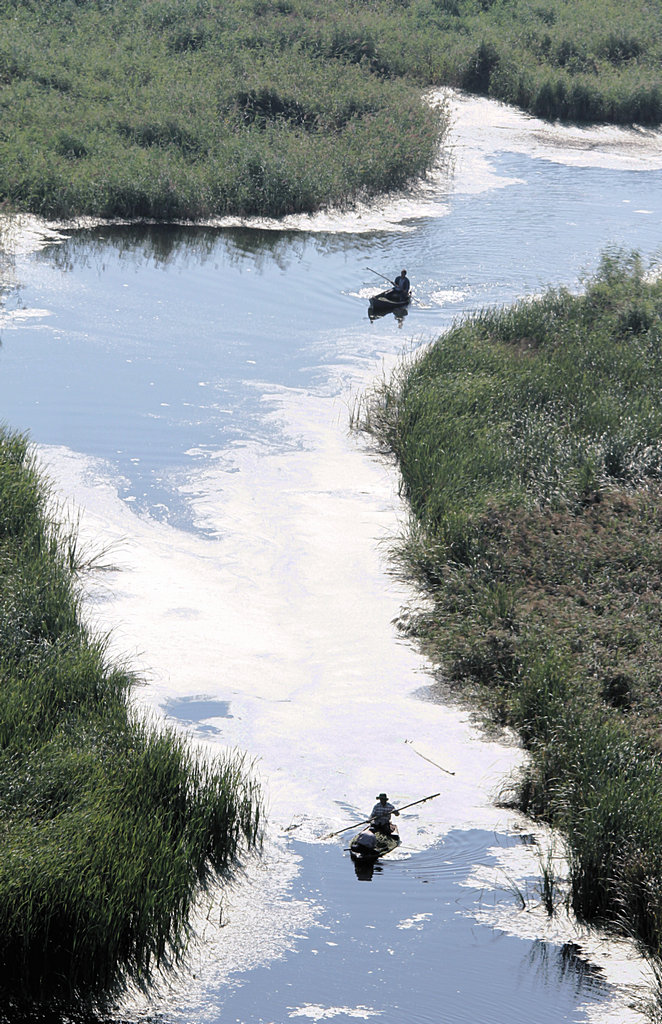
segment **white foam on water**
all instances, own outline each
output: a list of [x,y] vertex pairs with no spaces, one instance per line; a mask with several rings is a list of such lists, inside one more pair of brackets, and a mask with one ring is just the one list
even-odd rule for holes
[[408,930],[413,929],[418,930],[422,930],[425,923],[432,918],[432,914],[428,912],[423,912],[415,915],[410,918],[402,920],[398,923],[397,928],[401,930]]
[[459,289],[437,289],[431,293],[431,298],[437,305],[442,306],[448,304],[462,301],[469,294],[467,290]]
[[[359,821],[382,788],[400,805],[439,791],[442,797],[410,812],[425,828],[428,845],[454,827],[506,828],[510,816],[494,807],[491,799],[504,776],[522,760],[518,745],[484,741],[465,712],[419,700],[417,692],[431,682],[423,659],[397,636],[393,621],[410,594],[388,574],[385,551],[379,547],[398,531],[396,476],[390,464],[366,456],[338,425],[347,408],[329,399],[283,389],[270,415],[295,425],[307,441],[304,450],[279,452],[254,443],[211,459],[190,479],[191,501],[198,524],[214,535],[211,540],[138,515],[120,497],[104,466],[64,449],[42,448],[40,454],[62,497],[80,508],[80,536],[84,545],[112,547],[108,557],[119,569],[90,582],[89,614],[100,629],[112,629],[114,650],[134,663],[150,684],[137,692],[143,705],[159,715],[169,700],[194,696],[229,703],[229,716],[204,721],[219,731],[198,733],[199,742],[208,750],[230,747],[249,751],[265,784],[272,824],[284,828],[296,817],[299,838],[321,836],[348,823],[348,807]],[[414,739],[420,751],[459,769],[453,778],[421,758],[404,741]]]
[[329,1020],[342,1015],[342,1016],[360,1020],[366,1020],[381,1015],[381,1011],[371,1009],[365,1006],[358,1006],[353,1008],[344,1006],[340,1007],[325,1007],[318,1005],[307,1004],[307,1005],[294,1009],[288,1014],[289,1018],[305,1017],[314,1022]]
[[[476,906],[466,912],[478,922],[513,936],[560,945],[571,943],[575,952],[613,984],[617,985],[624,998],[617,1006],[591,1007],[591,1021],[637,1022],[642,1020],[641,1004],[642,992],[654,985],[654,974],[631,941],[613,936],[608,937],[601,931],[581,923],[567,911],[569,892],[568,865],[560,839],[547,827],[539,823],[529,822],[527,833],[532,841],[525,844],[492,847],[489,851],[493,863],[475,865],[469,875],[458,884],[481,893]],[[550,915],[545,906],[542,893],[542,868],[550,870],[553,877],[553,893],[554,913]],[[522,907],[516,913],[498,897],[505,892],[515,893]],[[588,1013],[589,1005],[582,1009]]]
[[46,318],[50,315],[50,311],[44,309],[30,308],[19,308],[21,309],[9,310],[0,309],[0,329],[17,329],[27,321],[29,320]]
[[542,159],[569,166],[606,168],[628,170],[656,170],[662,168],[662,134],[660,130],[614,126],[581,126],[547,122],[527,114],[514,107],[485,98],[478,98],[452,90],[442,91],[448,102],[451,119],[450,148],[454,161],[453,190],[460,193],[472,194],[517,183],[522,180],[501,175],[495,170],[491,161],[497,153],[519,153],[535,159]]
[[250,859],[239,878],[202,900],[192,922],[197,940],[191,943],[185,962],[180,968],[158,979],[148,995],[137,991],[130,991],[122,1002],[131,1020],[140,1020],[143,1014],[151,1017],[156,1007],[167,1008],[168,1024],[204,1024],[219,1020],[218,1000],[214,995],[221,988],[243,984],[240,978],[252,969],[281,958],[295,949],[300,936],[317,923],[321,908],[311,900],[293,899],[289,887],[297,873],[300,859],[280,841],[267,840],[262,856]]
[[0,218],[0,246],[5,259],[21,255],[26,255],[42,249],[47,245],[62,241],[64,237],[58,227],[33,214],[3,214]]

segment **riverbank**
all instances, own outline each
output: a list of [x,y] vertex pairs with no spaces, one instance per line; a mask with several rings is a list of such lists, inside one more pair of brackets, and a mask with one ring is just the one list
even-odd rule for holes
[[662,119],[661,52],[655,12],[642,0],[622,8],[607,0],[571,4],[554,0],[533,9],[528,3],[478,3],[474,0],[418,0],[401,4],[324,4],[317,0],[233,0],[218,9],[197,0],[181,3],[125,0],[112,6],[6,2],[0,5],[3,122],[12,129],[0,138],[0,203],[52,219],[84,216],[198,220],[221,216],[280,216],[334,206],[339,208],[404,187],[434,166],[448,127],[448,114],[423,102],[422,91],[445,84],[504,101],[542,117],[589,122],[659,124]]
[[107,641],[90,633],[81,615],[81,578],[93,568],[83,562],[74,531],[65,531],[54,523],[47,482],[37,470],[25,437],[4,430],[0,436],[0,565],[0,655],[3,679],[0,713],[0,800],[3,824],[0,863],[0,914],[3,1016],[31,1006],[100,1007],[130,984],[143,988],[162,969],[183,959],[189,937],[189,917],[197,897],[220,879],[232,877],[240,859],[260,842],[260,797],[240,756],[203,760],[173,731],[144,724],[132,709],[133,673],[108,657]]
[[637,937],[656,958],[662,951],[662,780],[659,697],[661,647],[658,636],[662,582],[659,548],[662,445],[660,330],[662,315],[662,282],[645,274],[638,256],[608,254],[580,297],[560,290],[466,318],[378,389],[363,409],[361,426],[397,457],[413,519],[397,557],[403,572],[414,581],[430,605],[402,616],[401,627],[439,667],[442,683],[472,697],[497,723],[515,726],[532,757],[520,780],[518,803],[527,813],[551,823],[567,841],[572,908],[581,920],[598,921]]

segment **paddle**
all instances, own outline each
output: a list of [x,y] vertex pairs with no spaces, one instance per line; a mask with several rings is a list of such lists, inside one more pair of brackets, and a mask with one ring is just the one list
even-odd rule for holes
[[381,274],[375,271],[371,268],[367,267],[368,270],[373,273],[385,280],[389,283],[394,287],[395,287],[395,282]]
[[[370,818],[362,821],[353,823],[345,828],[329,834],[322,837],[323,840],[329,839],[360,825],[367,824],[374,819]],[[398,809],[400,811],[407,809],[414,806],[428,801],[439,796],[441,793],[436,793],[413,802]]]

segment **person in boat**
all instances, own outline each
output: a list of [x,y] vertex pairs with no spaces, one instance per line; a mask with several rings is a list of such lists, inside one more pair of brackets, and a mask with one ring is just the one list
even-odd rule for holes
[[409,296],[410,288],[410,282],[408,278],[406,269],[402,269],[400,275],[395,280],[394,285],[394,289],[398,296],[395,296],[404,302]]
[[380,793],[377,798],[377,802],[373,807],[370,818],[372,827],[376,830],[387,834],[391,834],[391,814],[399,815],[399,811],[388,801],[388,797],[386,793]]

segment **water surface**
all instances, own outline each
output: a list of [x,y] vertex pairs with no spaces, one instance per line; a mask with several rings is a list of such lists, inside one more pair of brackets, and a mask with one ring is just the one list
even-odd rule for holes
[[[265,859],[250,866],[222,907],[201,913],[202,942],[188,971],[150,1000],[128,999],[123,1019],[202,1022],[310,1020],[407,1022],[625,1021],[642,1019],[631,1005],[639,974],[633,950],[584,930],[560,913],[550,922],[541,910],[536,878],[546,837],[493,799],[523,756],[515,742],[482,737],[465,710],[441,701],[424,660],[399,638],[392,622],[411,595],[390,573],[385,548],[404,518],[395,470],[347,434],[348,414],[357,395],[405,354],[435,337],[459,316],[557,285],[577,289],[605,247],[637,247],[648,260],[658,251],[662,221],[659,136],[649,133],[551,128],[493,103],[455,98],[455,177],[440,173],[412,195],[344,217],[297,218],[280,225],[69,227],[37,251],[16,252],[14,271],[19,287],[7,295],[1,313],[0,386],[5,420],[29,431],[63,498],[79,508],[82,539],[116,568],[88,581],[88,614],[145,675],[138,697],[148,713],[165,716],[209,753],[234,745],[248,752],[266,788],[270,826]],[[358,878],[345,850],[347,836],[321,837],[363,817],[383,788],[400,805],[437,791],[440,796],[402,816],[403,847],[368,879]],[[368,297],[405,265],[416,296],[407,316],[368,320]]]

